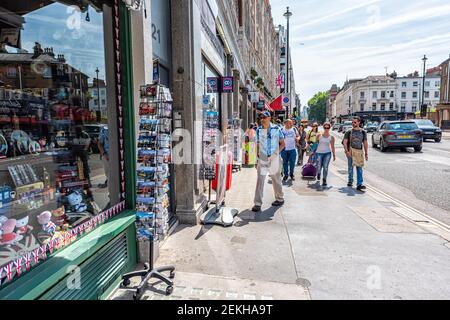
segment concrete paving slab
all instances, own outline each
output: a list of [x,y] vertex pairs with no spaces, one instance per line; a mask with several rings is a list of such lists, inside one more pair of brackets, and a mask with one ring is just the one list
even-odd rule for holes
[[350,209],[375,229],[380,232],[393,233],[426,233],[424,230],[415,224],[399,216],[390,210],[386,208],[356,207],[349,206]]
[[[182,272],[176,272],[174,291],[170,297],[164,294],[166,286],[160,282],[152,282],[142,300],[263,300],[267,301],[272,300],[310,300],[309,293],[306,288],[296,284],[288,284],[247,279],[242,279],[234,277],[224,277]],[[119,289],[111,299],[114,300],[128,300],[132,299],[133,293],[132,289]]]

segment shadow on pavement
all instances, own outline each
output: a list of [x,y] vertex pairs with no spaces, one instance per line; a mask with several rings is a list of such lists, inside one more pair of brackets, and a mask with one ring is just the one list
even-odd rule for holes
[[345,194],[350,197],[353,197],[359,194],[363,194],[350,187],[343,187],[339,189],[339,191],[340,193]]
[[257,213],[253,212],[250,210],[246,210],[240,213],[238,216],[242,221],[236,222],[233,226],[240,228],[248,225],[251,223],[256,223],[267,222],[272,221],[275,215],[275,213],[281,208],[278,208],[272,207],[268,209]]

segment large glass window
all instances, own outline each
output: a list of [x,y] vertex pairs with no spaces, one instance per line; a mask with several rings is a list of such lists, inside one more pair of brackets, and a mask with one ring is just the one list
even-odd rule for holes
[[[0,28],[13,35],[8,39],[4,39],[0,49],[0,270],[14,262],[12,272],[0,274],[3,278],[30,268],[29,261],[20,259],[33,251],[34,264],[46,257],[45,250],[53,251],[59,244],[71,242],[87,228],[86,223],[118,203],[117,195],[110,198],[111,174],[115,171],[118,179],[118,163],[111,163],[113,157],[111,151],[116,143],[110,139],[111,130],[108,126],[109,111],[115,108],[114,95],[108,96],[108,86],[115,86],[106,81],[105,54],[102,5],[100,1],[64,1],[64,3],[47,1],[17,1],[0,2],[0,11],[9,10],[9,19],[0,18]],[[81,8],[74,4],[84,3]],[[114,66],[107,71],[113,73]]]

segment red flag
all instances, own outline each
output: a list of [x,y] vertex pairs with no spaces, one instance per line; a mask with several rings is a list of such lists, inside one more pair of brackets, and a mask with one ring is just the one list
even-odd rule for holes
[[283,95],[281,95],[273,101],[272,102],[270,105],[271,109],[278,111],[282,111],[283,109]]

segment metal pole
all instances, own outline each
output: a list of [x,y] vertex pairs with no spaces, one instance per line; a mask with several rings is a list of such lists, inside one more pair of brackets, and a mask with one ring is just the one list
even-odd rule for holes
[[425,54],[423,59],[422,59],[424,63],[423,66],[423,75],[422,92],[421,109],[421,117],[422,115],[422,109],[424,105],[425,101],[424,99],[425,89],[426,70],[426,64],[427,58]]
[[289,107],[291,103],[290,94],[290,85],[289,81],[290,75],[290,33],[289,35],[290,29],[290,17],[293,15],[291,11],[290,13],[289,7],[287,7],[287,11],[284,15],[287,19],[287,44],[286,55],[287,53],[286,68],[286,93],[289,94],[289,104],[286,108],[286,120],[289,116]]
[[96,116],[97,118],[97,122],[101,122],[101,115],[100,98],[99,81],[99,72],[98,67],[95,72],[96,72],[97,76],[97,94],[98,108]]

